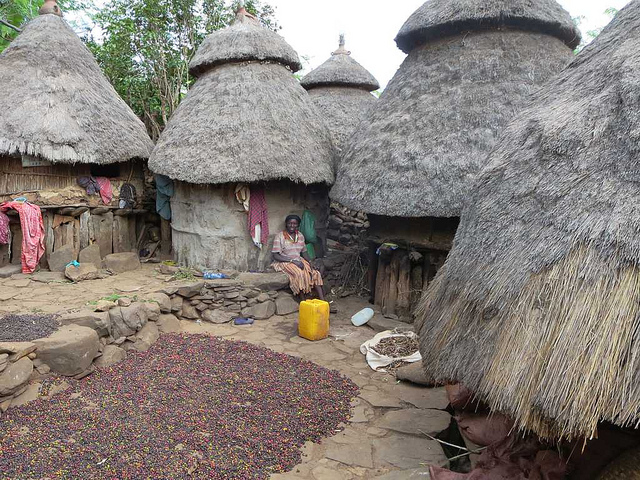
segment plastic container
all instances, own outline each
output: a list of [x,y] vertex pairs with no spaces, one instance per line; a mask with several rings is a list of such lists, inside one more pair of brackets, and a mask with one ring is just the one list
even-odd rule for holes
[[351,321],[353,325],[357,326],[361,326],[367,323],[374,315],[373,309],[369,308],[365,308],[360,311],[351,317]]
[[306,339],[313,341],[321,340],[328,337],[329,331],[330,306],[328,302],[314,299],[301,302],[299,312],[299,336]]

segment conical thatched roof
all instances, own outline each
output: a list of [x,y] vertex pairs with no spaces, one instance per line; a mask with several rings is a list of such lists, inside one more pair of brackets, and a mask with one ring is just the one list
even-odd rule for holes
[[104,75],[91,53],[64,20],[55,14],[44,14],[29,22],[21,33],[0,56],[0,154],[25,154],[37,156],[56,163],[82,163],[105,164],[125,161],[135,158],[148,158],[153,145],[142,123],[116,92]]
[[[363,122],[351,139],[339,167],[331,197],[352,208],[374,214],[407,217],[459,217],[463,202],[476,175],[482,167],[500,132],[541,84],[561,70],[574,57],[566,41],[567,35],[553,36],[556,32],[538,28],[537,18],[557,13],[556,23],[565,25],[569,16],[553,0],[527,1],[530,22],[520,22],[516,27],[495,28],[493,18],[508,19],[518,1],[462,0],[430,0],[418,11],[451,12],[475,11],[474,21],[478,28],[470,32],[470,22],[459,23],[456,31],[448,24],[422,22],[433,32],[441,32],[442,37],[427,36],[422,44],[411,51],[385,90],[367,122]],[[452,15],[440,17],[444,23]],[[580,38],[575,27],[572,36]],[[486,29],[485,21],[494,28]]]
[[531,429],[543,436],[592,436],[600,419],[620,425],[637,426],[640,414],[640,183],[640,0],[633,0],[591,45],[586,48],[563,73],[537,93],[535,103],[526,109],[509,125],[477,182],[474,192],[467,201],[453,250],[424,298],[418,326],[424,363],[439,379],[461,381],[495,409],[514,417],[522,429]]
[[351,52],[345,49],[344,36],[341,34],[339,47],[328,60],[305,76],[301,81],[301,85],[308,90],[313,101],[320,111],[331,134],[336,153],[336,162],[349,139],[361,121],[365,120],[368,110],[375,104],[377,99],[370,92],[379,88],[379,83],[370,73],[350,56]]
[[280,36],[262,27],[255,18],[241,8],[233,25],[210,35],[200,48],[191,64],[191,69],[198,79],[171,119],[159,140],[150,160],[152,170],[178,180],[198,184],[214,184],[232,182],[247,182],[286,179],[307,184],[324,182],[329,184],[333,183],[332,148],[329,132],[324,128],[319,128],[323,123],[311,100],[291,73],[300,67],[297,55]]
[[536,31],[554,36],[562,40],[573,50],[580,42],[580,35],[570,15],[554,0],[429,0],[410,16],[397,35],[396,42],[399,48],[406,53],[427,42],[449,35],[456,35],[463,31],[502,28]]
[[305,76],[301,81],[301,85],[308,90],[325,86],[340,86],[357,88],[370,92],[381,88],[374,76],[351,57],[351,52],[345,49],[344,35],[340,35],[340,41],[339,48],[333,52],[330,58],[318,67]]

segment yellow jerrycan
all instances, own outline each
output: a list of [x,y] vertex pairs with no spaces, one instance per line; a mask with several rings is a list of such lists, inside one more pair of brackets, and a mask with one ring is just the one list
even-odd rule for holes
[[299,336],[312,341],[321,340],[328,337],[329,331],[330,306],[328,302],[314,299],[301,302],[299,312]]

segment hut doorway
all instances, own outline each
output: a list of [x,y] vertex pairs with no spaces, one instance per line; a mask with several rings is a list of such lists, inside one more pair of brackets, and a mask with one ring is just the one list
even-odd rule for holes
[[368,243],[369,268],[368,279],[372,302],[380,307],[381,313],[387,317],[412,323],[414,311],[422,294],[444,263],[453,243],[453,239],[459,223],[459,218],[406,218],[369,215],[370,227]]

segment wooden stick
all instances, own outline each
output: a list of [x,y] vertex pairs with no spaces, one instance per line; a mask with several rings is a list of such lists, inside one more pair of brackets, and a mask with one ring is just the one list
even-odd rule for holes
[[1,24],[16,31],[16,32],[21,33],[22,31],[21,29],[13,25],[2,19],[0,19],[0,24]]

